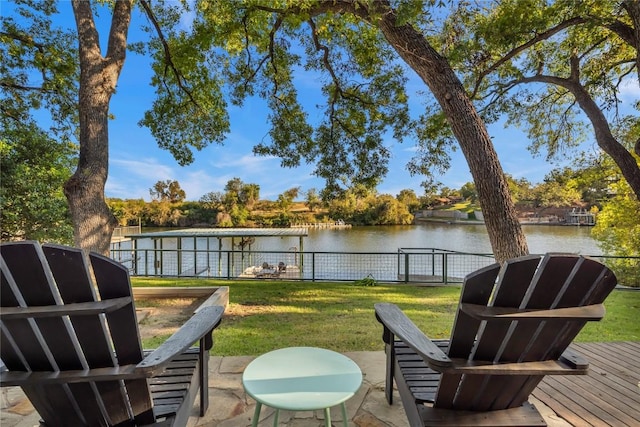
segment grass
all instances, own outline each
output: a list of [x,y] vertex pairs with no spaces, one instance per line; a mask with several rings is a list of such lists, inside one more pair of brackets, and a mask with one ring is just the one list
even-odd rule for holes
[[460,202],[449,205],[443,208],[443,210],[449,211],[458,210],[467,213],[471,213],[475,211],[480,209],[479,205],[475,203],[471,203],[470,201],[462,201],[464,202]]
[[[422,287],[399,285],[356,286],[352,283],[257,281],[225,281],[202,279],[170,279],[132,278],[133,286],[230,286],[229,303],[222,325],[216,330],[213,354],[229,356],[261,354],[274,349],[290,346],[317,346],[341,352],[354,351],[382,350],[381,332],[382,328],[375,318],[373,307],[376,302],[394,302],[431,338],[449,337],[460,292],[460,287]],[[640,308],[640,292],[614,291],[605,302],[607,313],[602,322],[590,322],[577,337],[577,341],[640,341],[640,324],[637,320],[637,314]],[[153,340],[144,342],[145,347],[151,348],[168,337],[161,336]]]

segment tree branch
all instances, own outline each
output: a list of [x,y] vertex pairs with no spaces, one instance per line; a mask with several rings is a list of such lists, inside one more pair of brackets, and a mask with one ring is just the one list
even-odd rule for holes
[[[45,58],[46,47],[44,44],[38,43],[29,35],[24,34],[12,33],[0,32],[0,36],[9,38],[22,43],[28,46],[33,47]],[[39,69],[44,83],[50,80],[47,77],[47,68],[43,66]],[[30,88],[22,86],[16,85],[7,85],[4,87],[9,87],[14,86],[15,89],[24,90],[37,90],[37,88],[32,87]]]
[[24,91],[29,91],[47,93],[55,93],[55,91],[44,89],[43,87],[39,86],[27,86],[15,84],[8,83],[4,81],[0,81],[0,87],[4,87],[4,88],[17,90]]
[[576,82],[568,78],[563,78],[555,76],[538,74],[532,76],[519,78],[512,81],[513,85],[518,84],[523,84],[535,82],[552,84],[564,87],[568,89]]
[[[620,75],[617,82],[615,86],[616,88],[620,88],[619,87],[626,76],[627,76],[633,72],[635,68],[635,65],[632,65],[628,70]],[[636,63],[633,61],[625,61],[618,64],[616,65],[620,65],[631,62]]]
[[245,93],[250,83],[255,77],[264,64],[269,58],[269,55],[265,55],[256,67],[252,70],[251,63],[252,62],[251,55],[250,44],[249,31],[246,20],[248,15],[246,13],[242,19],[245,35],[245,50],[247,53],[247,61],[245,65],[246,69],[251,71],[251,73],[245,80],[243,84],[244,88]]
[[150,20],[156,30],[159,39],[163,47],[165,64],[165,72],[167,67],[171,70],[176,80],[178,87],[187,95],[189,99],[196,107],[200,108],[199,103],[194,99],[193,95],[184,82],[184,78],[175,65],[173,61],[170,49],[165,37],[159,24],[152,10],[148,0],[139,0],[147,16]]
[[95,26],[90,3],[82,0],[73,0],[72,2],[78,34],[79,44],[79,53],[81,60],[90,63],[95,61],[97,57],[101,57],[98,32]]
[[112,24],[110,30],[107,48],[107,58],[121,68],[126,56],[127,40],[128,29],[130,24],[132,9],[132,0],[124,1],[121,0],[116,2],[113,13]]
[[564,21],[553,27],[543,32],[538,34],[533,38],[508,52],[494,64],[481,72],[477,79],[473,90],[471,94],[471,98],[475,98],[482,82],[486,76],[494,71],[502,65],[535,44],[539,42],[547,39],[565,29],[572,26],[587,22],[586,18],[579,17],[575,17]]
[[270,62],[273,69],[274,75],[273,81],[274,83],[274,87],[273,94],[275,95],[278,91],[279,87],[276,76],[278,75],[278,69],[275,60],[275,48],[274,50],[275,42],[275,35],[279,28],[281,27],[283,20],[282,16],[278,16],[278,18],[275,22],[269,34],[269,57],[271,60]]
[[9,33],[0,31],[0,36],[9,38],[22,43],[28,45],[35,47],[41,51],[43,51],[45,47],[44,45],[36,42],[31,36],[22,34],[14,33]]
[[624,0],[621,6],[627,11],[632,23],[632,27],[630,30],[630,38],[625,37],[626,33],[623,29],[618,34],[634,48],[636,52],[636,59],[635,57],[637,71],[640,78],[640,5],[637,0]]
[[580,55],[580,59],[587,57],[591,52],[595,51],[603,44],[607,41],[608,37],[602,37],[594,43]]
[[[633,28],[619,20],[616,20],[604,26],[616,34],[621,38],[628,44],[635,47],[638,43],[635,37],[634,30]],[[629,10],[623,2],[623,6],[629,13]]]
[[311,17],[308,21],[311,31],[312,39],[316,50],[322,52],[322,62],[325,68],[329,73],[336,87],[338,94],[344,99],[354,99],[364,105],[372,105],[372,103],[353,93],[345,91],[342,87],[341,81],[337,75],[329,57],[330,51],[328,47],[320,43],[315,23]]
[[575,82],[579,82],[580,78],[580,61],[577,55],[573,54],[572,54],[569,59],[570,65],[570,80]]
[[309,18],[307,21],[311,29],[312,40],[317,51],[322,52],[322,62],[325,68],[329,73],[339,93],[342,95],[343,93],[340,80],[339,80],[331,63],[329,57],[329,48],[321,44],[318,38],[316,25],[312,18]]

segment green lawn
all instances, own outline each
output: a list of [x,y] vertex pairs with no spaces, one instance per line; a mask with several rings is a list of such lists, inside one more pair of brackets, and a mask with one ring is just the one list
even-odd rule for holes
[[[230,302],[221,326],[215,332],[214,354],[230,356],[235,355],[255,355],[286,346],[318,346],[342,352],[351,351],[382,350],[381,332],[382,328],[375,318],[373,306],[376,302],[394,302],[431,338],[449,337],[460,292],[460,287],[421,287],[401,285],[356,286],[350,283],[255,281],[222,281],[203,279],[162,279],[132,278],[133,286],[230,286]],[[640,292],[614,291],[605,302],[607,313],[603,321],[589,323],[578,337],[577,341],[601,341],[640,340],[640,322],[636,319],[640,308]],[[145,347],[153,347],[167,336],[160,336],[155,340],[145,341]]]

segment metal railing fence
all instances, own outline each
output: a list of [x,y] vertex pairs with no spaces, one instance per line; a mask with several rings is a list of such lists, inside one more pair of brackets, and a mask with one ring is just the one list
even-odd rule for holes
[[[433,248],[401,248],[394,252],[342,252],[258,251],[191,249],[120,249],[116,248],[111,249],[111,257],[128,268],[132,276],[181,277],[198,277],[222,279],[278,278],[289,280],[328,281],[355,281],[369,276],[380,282],[424,284],[460,284],[468,273],[496,262],[492,254],[459,252]],[[640,271],[640,257],[623,257],[591,256],[609,265],[624,264],[627,270],[631,268]],[[628,286],[639,286],[633,282]]]

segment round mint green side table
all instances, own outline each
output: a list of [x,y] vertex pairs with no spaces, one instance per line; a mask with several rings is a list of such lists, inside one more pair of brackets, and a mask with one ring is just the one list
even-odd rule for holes
[[345,402],[357,392],[362,382],[362,372],[355,362],[342,354],[329,350],[311,347],[292,347],[272,351],[256,358],[244,370],[242,381],[246,392],[257,401],[252,426],[257,427],[262,404],[276,409],[274,427],[278,424],[279,410],[302,411],[324,410],[326,427],[331,426],[330,407],[341,405],[344,426],[348,427]]

